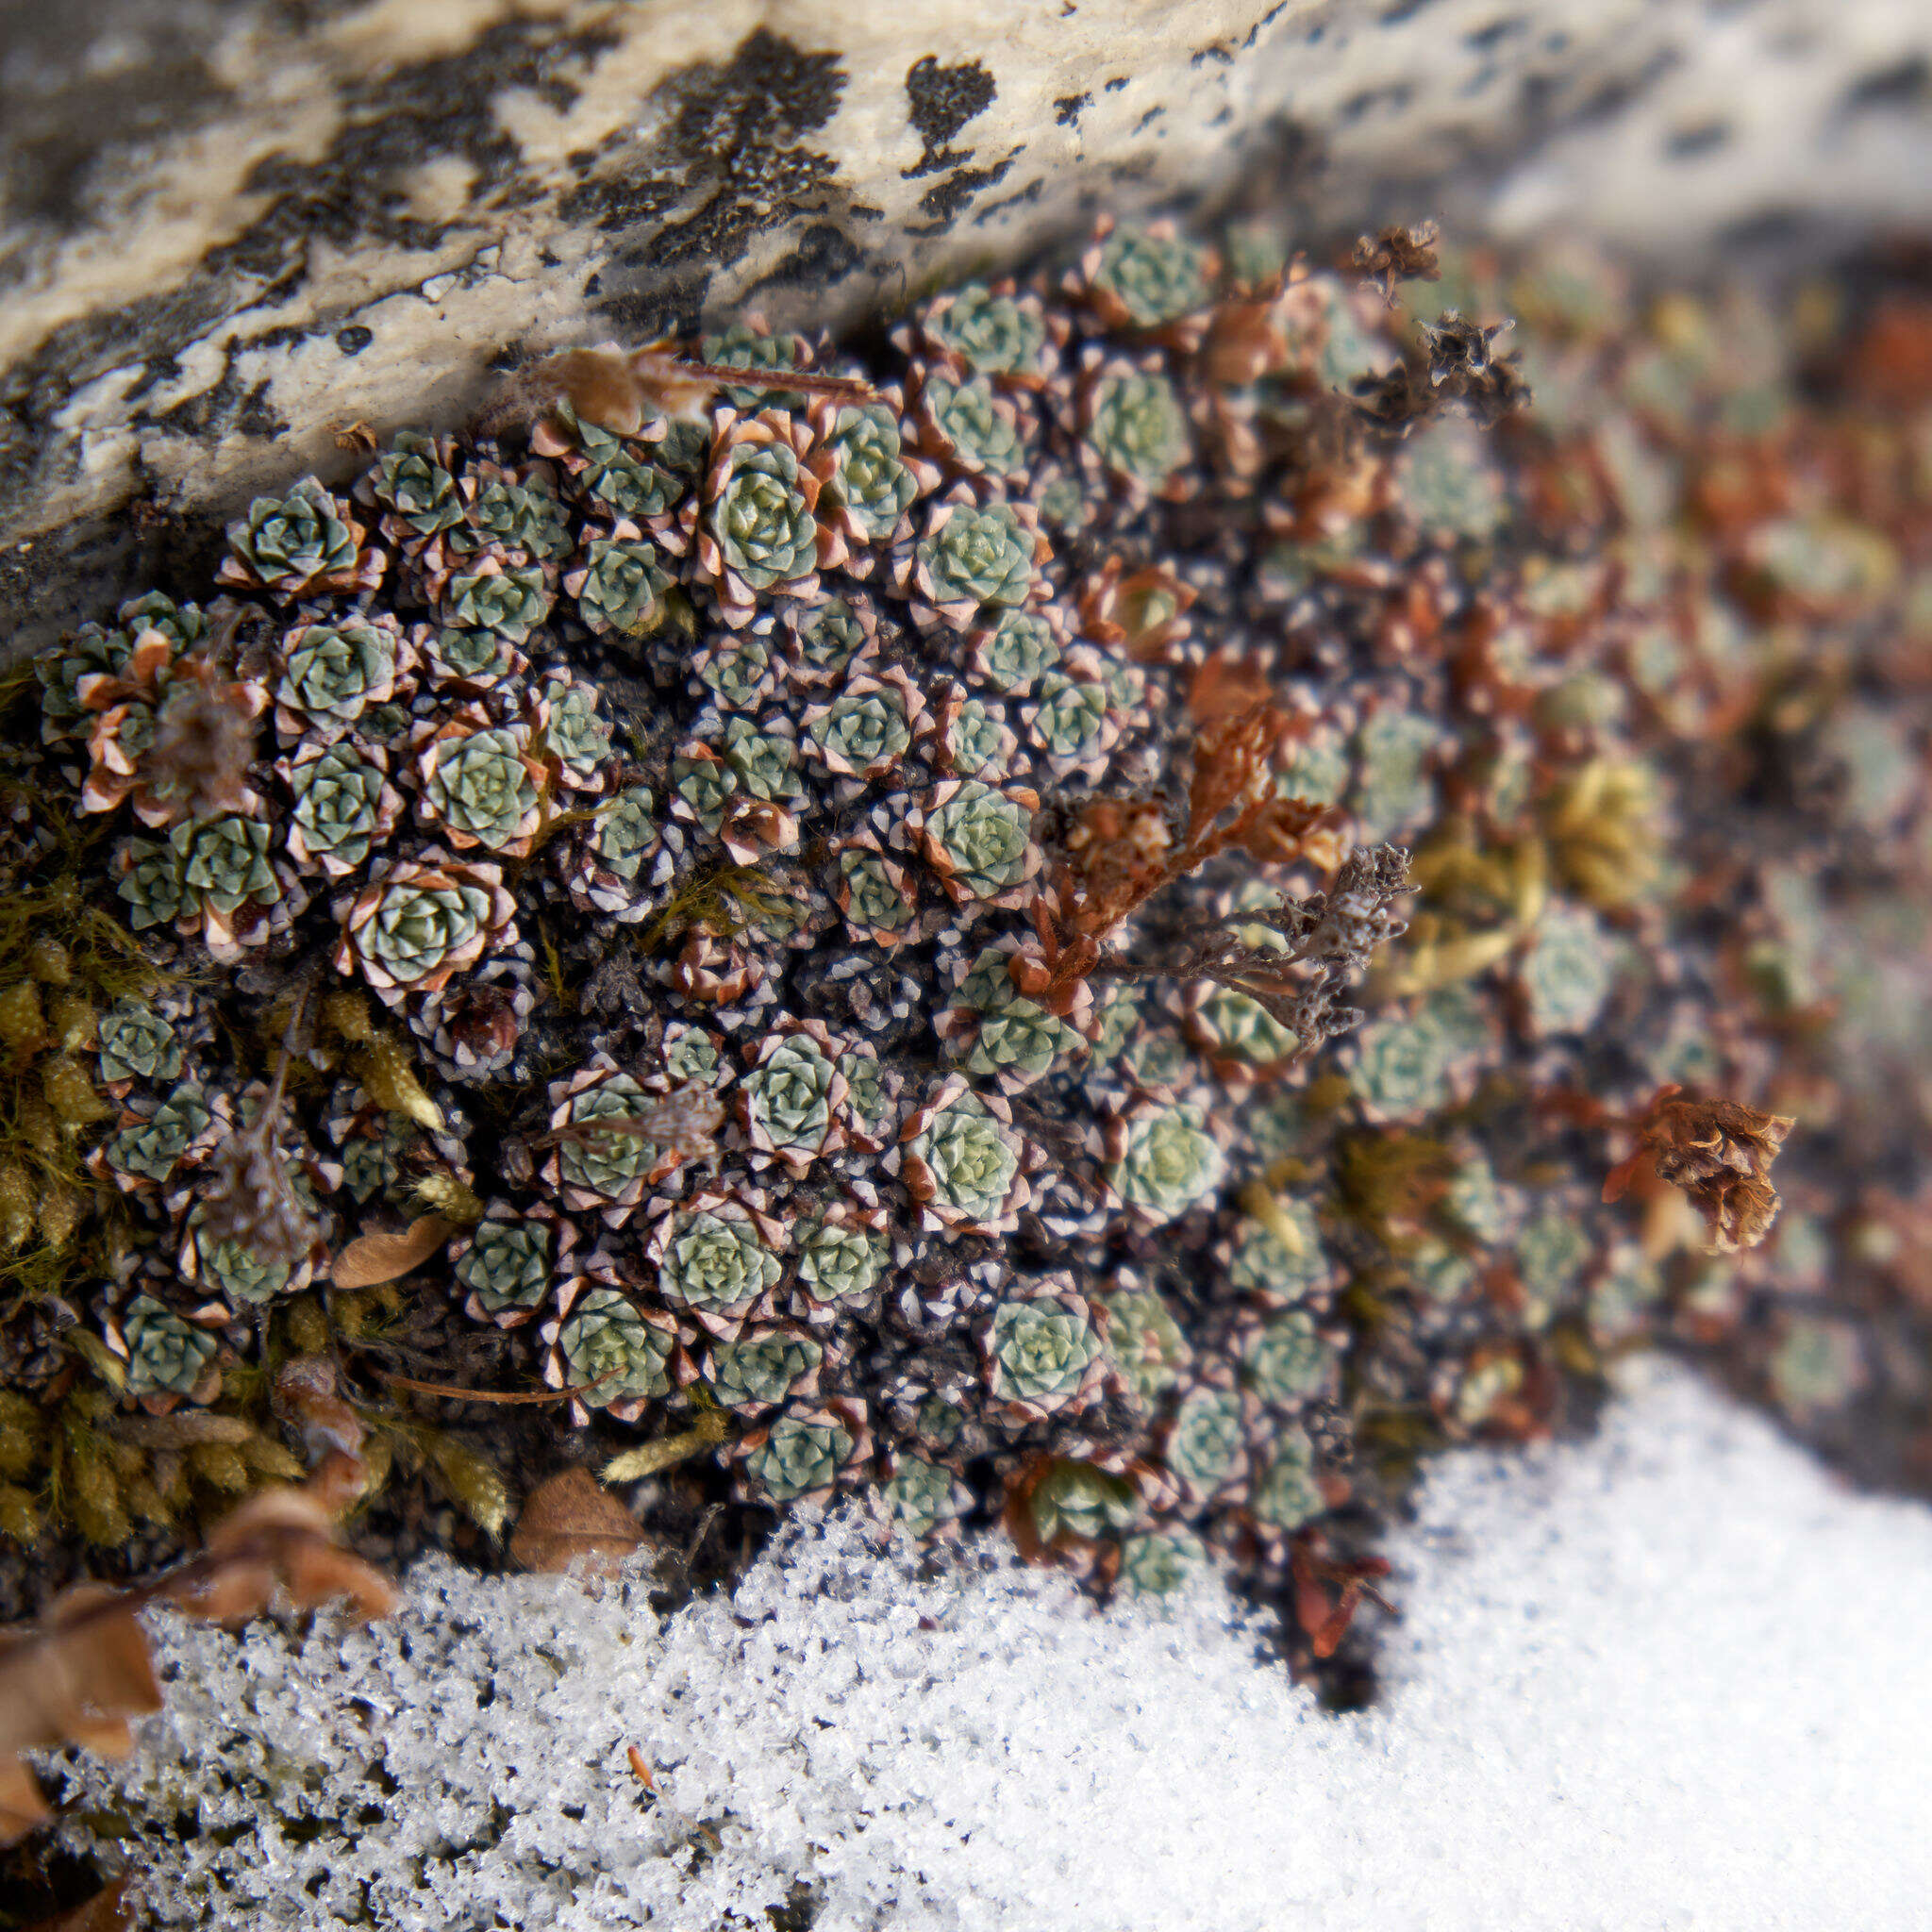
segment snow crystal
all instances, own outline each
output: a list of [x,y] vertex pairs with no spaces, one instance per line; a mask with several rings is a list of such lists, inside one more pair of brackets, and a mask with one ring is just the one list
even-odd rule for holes
[[[1206,1582],[1170,1614],[1091,1613],[1061,1578],[1011,1568],[991,1545],[935,1565],[876,1549],[856,1524],[790,1533],[736,1593],[657,1622],[635,1589],[591,1592],[550,1579],[476,1580],[438,1560],[417,1571],[399,1618],[346,1637],[162,1625],[169,1703],[130,1766],[87,1766],[74,1797],[132,1817],[142,1840],[124,1844],[166,1922],[256,1932],[375,1924],[387,1932],[768,1925],[767,1909],[805,1902],[815,1932],[1227,1932],[1402,1927],[1418,1932],[1620,1932],[1927,1925],[1932,1863],[1923,1807],[1932,1782],[1932,1664],[1923,1623],[1932,1593],[1932,1514],[1912,1504],[1852,1497],[1788,1443],[1677,1369],[1646,1371],[1591,1444],[1505,1457],[1472,1452],[1440,1462],[1394,1551],[1405,1620],[1385,1633],[1385,1699],[1372,1713],[1329,1718],[1258,1655],[1260,1631]],[[628,1768],[632,1744],[653,1769],[655,1794]]]

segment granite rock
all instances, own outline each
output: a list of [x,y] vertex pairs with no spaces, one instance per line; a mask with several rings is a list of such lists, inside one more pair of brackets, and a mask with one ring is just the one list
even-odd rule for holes
[[167,572],[259,488],[353,466],[339,436],[462,418],[518,358],[567,341],[653,339],[748,303],[778,321],[840,322],[888,311],[940,279],[1005,263],[1086,226],[1096,210],[1255,195],[1305,207],[1312,234],[1379,211],[1444,214],[1516,233],[1562,221],[1678,256],[1729,238],[1923,218],[1932,178],[1932,18],[1900,0],[933,0],[899,10],[839,0],[73,0],[57,9],[20,0],[0,8],[0,608],[16,650]]

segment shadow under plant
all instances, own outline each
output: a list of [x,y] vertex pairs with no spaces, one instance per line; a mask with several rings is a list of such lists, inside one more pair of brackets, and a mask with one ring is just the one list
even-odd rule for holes
[[[301,1471],[274,1393],[291,1358],[326,1361],[367,1432],[355,1546],[382,1560],[440,1543],[488,1565],[523,1495],[565,1467],[600,1472],[697,1580],[734,1569],[775,1512],[857,1491],[886,1532],[924,1539],[998,1516],[1024,1553],[1112,1589],[1158,1593],[1208,1559],[1283,1609],[1288,1655],[1343,1701],[1363,1694],[1374,1532],[1424,1451],[1476,1438],[1530,1440],[1587,1414],[1607,1357],[1655,1338],[1695,1339],[1865,1475],[1927,1477],[1926,865],[1924,685],[1932,629],[1932,305],[1898,277],[1772,306],[1743,294],[1640,302],[1602,262],[1559,253],[1505,266],[1391,231],[1342,271],[1289,259],[1286,237],[1251,224],[1208,240],[1107,227],[1063,270],[941,295],[866,357],[742,321],[679,357],[567,356],[525,373],[478,437],[400,437],[344,495],[301,481],[234,525],[217,583],[142,598],[19,676],[0,829],[0,1232],[15,1286],[0,1314],[0,1582],[15,1613],[75,1575],[149,1567],[260,1483]],[[1794,1119],[1782,1221],[1765,1173]]]

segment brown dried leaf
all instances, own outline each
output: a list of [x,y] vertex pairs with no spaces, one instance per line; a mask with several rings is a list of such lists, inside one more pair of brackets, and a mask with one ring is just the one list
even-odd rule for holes
[[283,1581],[296,1607],[307,1608],[340,1600],[351,1615],[363,1621],[391,1614],[398,1601],[395,1586],[388,1576],[338,1544],[318,1538],[301,1538],[285,1545],[282,1555]]
[[441,1251],[458,1230],[457,1224],[441,1215],[432,1214],[417,1218],[403,1233],[378,1232],[360,1236],[347,1245],[334,1262],[331,1277],[337,1289],[353,1290],[387,1283],[407,1274]]
[[[51,1820],[53,1815],[32,1774],[20,1758],[0,1757],[0,1845],[10,1844]],[[6,1687],[0,1684],[0,1701],[6,1698]]]
[[[353,1613],[364,1617],[386,1614],[394,1607],[395,1591],[391,1580],[333,1541],[334,1521],[326,1498],[308,1488],[277,1487],[261,1490],[224,1519],[209,1535],[206,1556],[215,1560],[217,1582],[232,1574],[236,1586],[228,1594],[239,1599],[269,1570],[271,1585],[277,1574],[298,1607],[312,1607],[338,1597],[347,1598]],[[184,1606],[208,1616],[214,1591],[200,1587],[186,1592]],[[266,1591],[253,1608],[265,1606]]]
[[18,1757],[25,1750],[73,1744],[123,1757],[132,1746],[126,1719],[161,1708],[146,1639],[135,1617],[136,1603],[106,1585],[77,1585],[56,1599],[35,1628],[5,1634],[0,1654],[0,1843],[12,1840],[49,1816],[35,1782]]
[[566,1574],[581,1559],[587,1574],[614,1574],[623,1559],[643,1544],[644,1536],[628,1508],[583,1469],[571,1469],[547,1479],[529,1494],[509,1542],[510,1555],[523,1568],[540,1573]]

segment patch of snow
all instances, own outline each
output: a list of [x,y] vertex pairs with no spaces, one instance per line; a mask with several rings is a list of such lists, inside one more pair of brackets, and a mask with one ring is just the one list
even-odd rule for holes
[[[925,1566],[845,1521],[789,1534],[731,1599],[698,1604],[658,1624],[635,1589],[590,1593],[553,1579],[475,1580],[439,1561],[418,1569],[398,1619],[346,1637],[162,1625],[170,1699],[130,1766],[87,1766],[76,1798],[134,1814],[146,1840],[125,1846],[166,1922],[254,1932],[375,1924],[386,1932],[750,1925],[809,1890],[817,1932],[1755,1932],[1932,1924],[1932,1511],[1850,1494],[1791,1445],[1678,1368],[1645,1370],[1591,1443],[1523,1455],[1461,1454],[1439,1463],[1393,1555],[1404,1621],[1386,1631],[1384,1702],[1366,1715],[1328,1718],[1257,1653],[1261,1630],[1206,1580],[1171,1611],[1092,1613],[1061,1578],[1010,1567],[992,1544]],[[176,1841],[163,1825],[177,1807],[199,1814],[201,1836]],[[654,1772],[653,1799],[626,1763],[634,1744]]]

